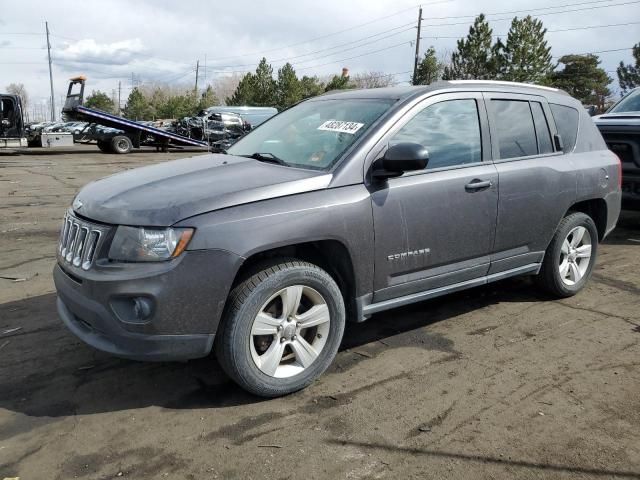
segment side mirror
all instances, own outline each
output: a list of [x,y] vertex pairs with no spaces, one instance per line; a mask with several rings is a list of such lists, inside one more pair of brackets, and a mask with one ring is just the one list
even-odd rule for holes
[[428,150],[422,145],[415,143],[399,143],[389,147],[382,158],[376,161],[374,165],[373,176],[377,178],[388,178],[400,176],[406,171],[423,170],[427,166],[429,158]]

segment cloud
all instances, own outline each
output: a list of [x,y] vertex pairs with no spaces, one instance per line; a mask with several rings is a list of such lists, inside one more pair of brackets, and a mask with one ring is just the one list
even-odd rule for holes
[[137,59],[141,53],[145,53],[146,49],[140,39],[135,39],[123,40],[110,43],[99,43],[92,39],[84,39],[71,43],[67,43],[60,49],[54,51],[53,58],[57,64],[69,66],[74,66],[91,64],[108,65],[126,65]]

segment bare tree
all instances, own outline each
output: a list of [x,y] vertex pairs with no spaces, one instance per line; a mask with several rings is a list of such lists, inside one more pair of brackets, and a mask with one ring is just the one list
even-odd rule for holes
[[228,76],[224,76],[219,78],[213,82],[213,88],[216,96],[220,101],[224,103],[226,99],[232,97],[244,75],[235,73]]
[[351,83],[357,88],[377,88],[391,86],[394,82],[394,76],[382,72],[370,71],[371,72],[360,73],[351,78]]
[[24,84],[20,83],[10,83],[6,88],[7,92],[12,95],[17,95],[21,97],[23,110],[27,111],[26,110],[29,103],[29,97]]

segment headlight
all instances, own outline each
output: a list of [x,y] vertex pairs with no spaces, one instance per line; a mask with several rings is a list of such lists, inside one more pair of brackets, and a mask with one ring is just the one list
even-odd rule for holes
[[134,262],[161,261],[176,257],[182,253],[192,237],[194,230],[189,228],[168,228],[164,229],[144,228],[139,228],[124,226],[119,226],[113,239],[109,252],[109,258],[114,260]]

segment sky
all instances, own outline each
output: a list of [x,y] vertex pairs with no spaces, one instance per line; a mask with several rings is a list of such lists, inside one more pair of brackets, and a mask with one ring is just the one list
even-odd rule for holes
[[[199,82],[201,86],[222,77],[253,70],[263,55],[276,69],[289,60],[299,75],[331,75],[348,66],[352,75],[369,71],[380,71],[390,75],[399,84],[408,82],[413,65],[419,2],[408,0],[274,0],[268,2],[238,0],[221,2],[189,0],[127,0],[78,1],[58,0],[51,2],[0,0],[0,91],[12,82],[24,83],[31,100],[29,111],[44,107],[50,94],[44,21],[50,24],[55,99],[58,108],[66,92],[69,76],[86,74],[88,91],[100,89],[111,95],[121,83],[123,104],[133,84],[161,82],[194,86],[196,62],[200,61]],[[512,17],[531,14],[543,21],[555,59],[565,54],[610,51],[599,54],[604,68],[614,80],[610,88],[617,89],[615,69],[620,61],[632,63],[631,47],[640,41],[640,0],[512,0],[508,2],[495,0],[433,0],[423,3],[421,53],[433,45],[440,56],[455,50],[456,39],[466,35],[475,15],[485,12],[496,36],[506,37]]]

